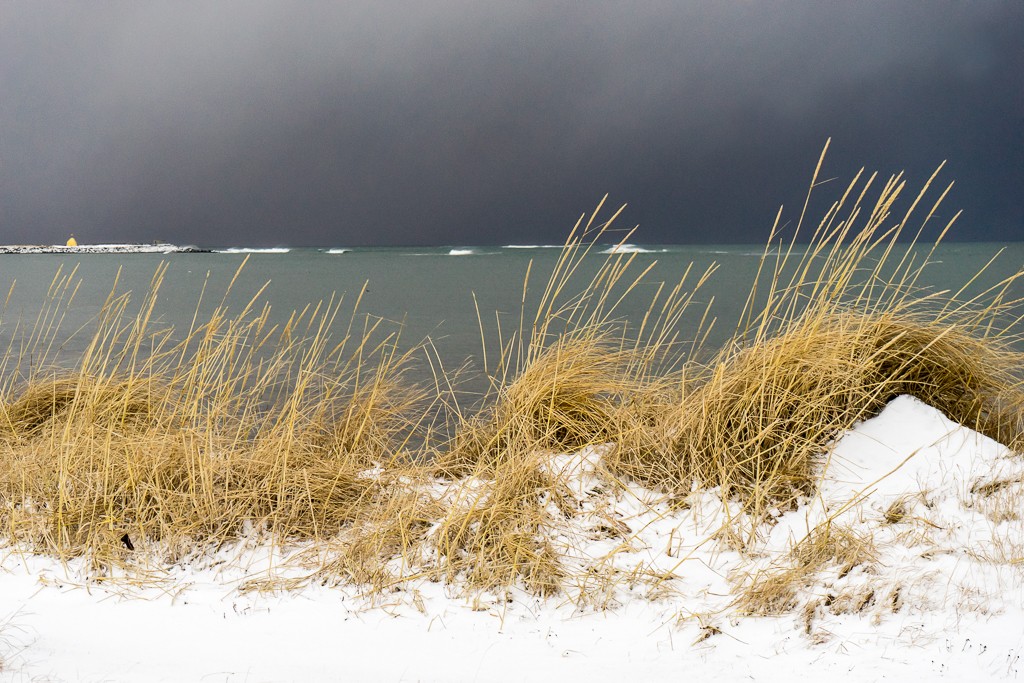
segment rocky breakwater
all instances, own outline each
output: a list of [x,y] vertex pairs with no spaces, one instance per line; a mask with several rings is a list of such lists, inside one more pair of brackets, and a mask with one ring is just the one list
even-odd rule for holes
[[207,253],[211,250],[192,246],[181,246],[162,243],[152,244],[110,244],[69,246],[61,245],[0,245],[0,254],[114,254],[137,253],[162,254],[179,253]]

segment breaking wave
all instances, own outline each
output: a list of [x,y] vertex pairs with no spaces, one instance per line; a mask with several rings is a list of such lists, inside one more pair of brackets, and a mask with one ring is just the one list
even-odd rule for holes
[[280,254],[289,253],[292,249],[284,247],[258,248],[238,247],[232,247],[215,251],[218,253],[246,254]]

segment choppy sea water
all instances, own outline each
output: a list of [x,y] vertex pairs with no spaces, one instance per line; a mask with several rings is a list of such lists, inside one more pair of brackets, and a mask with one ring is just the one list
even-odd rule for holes
[[[344,333],[358,298],[358,314],[382,318],[389,330],[401,330],[401,345],[412,346],[428,337],[445,367],[451,370],[469,360],[479,367],[482,354],[481,327],[489,356],[497,353],[497,342],[518,328],[526,281],[526,313],[530,316],[561,253],[558,247],[508,245],[503,247],[263,249],[227,248],[208,253],[154,254],[80,254],[0,255],[0,298],[9,292],[0,326],[0,341],[6,349],[19,332],[35,324],[56,274],[73,274],[78,291],[58,321],[59,364],[71,366],[88,342],[90,326],[113,288],[130,293],[137,307],[161,263],[167,265],[154,316],[156,326],[187,330],[195,315],[202,321],[222,299],[234,279],[226,302],[237,313],[261,288],[260,303],[270,304],[272,321],[283,323],[294,310],[343,296],[334,336]],[[765,250],[760,246],[647,245],[624,248],[622,258],[633,258],[625,283],[652,267],[616,310],[616,317],[637,326],[662,284],[673,286],[690,266],[690,283],[707,268],[717,264],[717,270],[699,292],[677,329],[683,342],[694,337],[708,301],[716,321],[706,344],[714,349],[732,334]],[[999,252],[1003,252],[969,288],[969,295],[994,285],[1024,266],[1024,244],[953,243],[939,246],[919,283],[937,290],[958,290]],[[604,260],[606,247],[597,246],[567,286],[569,296],[582,290]],[[1010,296],[1024,297],[1024,285],[1017,283]]]

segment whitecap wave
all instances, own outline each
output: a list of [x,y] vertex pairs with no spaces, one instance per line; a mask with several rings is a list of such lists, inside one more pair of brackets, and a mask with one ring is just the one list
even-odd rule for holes
[[713,255],[718,255],[742,257],[756,257],[767,256],[772,257],[780,255],[776,250],[771,250],[767,252],[761,251],[741,251],[722,249],[724,250],[717,250],[709,249],[702,252]]
[[216,251],[219,253],[244,254],[278,254],[289,253],[292,249],[283,247],[258,248],[238,247],[232,247]]
[[637,253],[665,253],[669,250],[663,248],[661,249],[654,249],[642,247],[631,244],[619,244],[604,250],[599,253],[608,254]]
[[510,245],[505,245],[501,248],[508,249],[560,249],[564,245],[526,245],[508,244]]
[[473,255],[477,253],[474,249],[458,248],[452,248],[448,253],[449,256],[458,256]]
[[347,253],[351,251],[350,249],[340,248],[330,248],[332,249],[327,249],[325,253],[330,254],[342,254]]

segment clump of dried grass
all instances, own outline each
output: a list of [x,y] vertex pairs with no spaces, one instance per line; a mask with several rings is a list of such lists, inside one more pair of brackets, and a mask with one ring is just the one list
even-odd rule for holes
[[447,579],[461,578],[473,587],[494,588],[521,581],[538,594],[558,592],[564,575],[561,558],[549,538],[556,519],[569,511],[565,487],[544,468],[553,454],[575,452],[613,439],[613,413],[628,384],[622,350],[609,346],[607,339],[595,335],[560,341],[536,357],[500,392],[496,403],[483,413],[460,423],[450,448],[437,457],[436,473],[452,481],[451,503],[434,537]]
[[770,566],[757,572],[752,576],[739,578],[743,588],[734,605],[743,614],[774,615],[789,613],[801,603],[800,592],[810,587],[819,573],[828,568],[832,568],[841,580],[857,567],[867,567],[876,560],[877,554],[872,539],[841,526],[827,522],[819,526],[793,546],[781,565]]
[[[135,547],[190,544],[207,547],[238,538],[252,527],[280,540],[326,539],[387,497],[392,477],[368,476],[369,470],[404,471],[415,469],[405,446],[420,433],[430,396],[402,379],[410,354],[398,354],[392,337],[370,346],[374,327],[331,347],[327,332],[340,304],[334,302],[294,316],[279,330],[268,326],[267,309],[255,314],[249,305],[233,318],[220,308],[175,345],[165,333],[150,331],[147,315],[158,294],[158,279],[136,318],[126,318],[126,297],[111,297],[77,371],[37,372],[22,382],[9,381],[0,404],[0,517],[9,538],[64,557],[88,554],[101,565],[126,562]],[[355,339],[356,351],[344,351],[348,340]]]
[[0,433],[9,438],[23,439],[53,428],[55,423],[81,421],[94,424],[112,425],[116,424],[143,425],[159,419],[163,403],[166,399],[164,387],[153,383],[140,383],[121,378],[74,376],[47,378],[30,385],[11,403],[0,406]]
[[518,451],[529,452],[537,450],[560,452],[574,452],[588,446],[608,441],[612,436],[613,414],[620,399],[635,385],[626,374],[625,352],[617,348],[605,338],[595,335],[559,341],[530,362],[509,384],[501,389],[494,405],[460,424],[450,448],[438,456],[438,471],[449,476],[467,474],[479,465],[491,466],[515,456]]
[[441,566],[448,580],[463,579],[472,587],[493,588],[512,585],[521,581],[531,590],[541,594],[551,594],[559,590],[563,576],[561,559],[546,531],[552,525],[547,504],[555,489],[554,482],[540,470],[538,459],[534,457],[532,462],[505,459],[493,468],[493,478],[469,480],[456,487],[450,505],[436,532],[435,541],[438,553],[443,560]]
[[770,507],[786,508],[814,491],[822,452],[839,432],[872,415],[899,394],[911,394],[945,412],[951,418],[1019,449],[1024,431],[1024,382],[1020,352],[1014,347],[1016,321],[1010,313],[1018,303],[1006,297],[1020,273],[966,303],[917,288],[930,252],[921,257],[915,242],[899,243],[912,213],[889,225],[890,211],[903,186],[898,178],[889,180],[861,226],[862,203],[873,178],[859,188],[857,178],[822,221],[806,249],[792,243],[773,254],[767,249],[735,338],[705,367],[691,362],[684,368],[678,410],[664,410],[666,424],[659,439],[646,435],[624,439],[610,463],[612,467],[651,486],[686,493],[692,486],[721,487],[726,496],[738,495],[759,522]]
[[669,483],[688,488],[692,480],[739,494],[755,507],[786,505],[813,492],[824,445],[855,422],[873,416],[892,399],[902,394],[910,394],[943,411],[947,416],[1005,443],[1014,443],[1020,436],[1021,400],[1018,375],[1008,361],[1013,354],[1001,344],[978,337],[957,326],[920,320],[915,316],[847,311],[801,320],[784,333],[721,359],[706,382],[691,394],[679,415],[672,451],[675,469],[666,472]]

